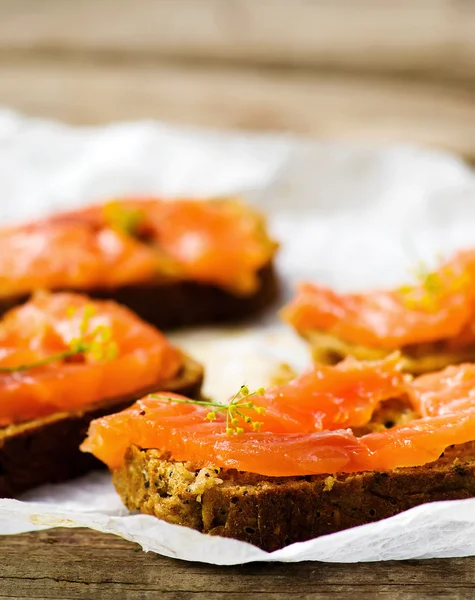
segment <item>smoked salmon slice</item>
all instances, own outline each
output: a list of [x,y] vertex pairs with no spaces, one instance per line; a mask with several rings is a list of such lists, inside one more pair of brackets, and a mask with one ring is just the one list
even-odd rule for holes
[[212,423],[206,421],[206,408],[199,406],[169,402],[153,397],[147,397],[125,411],[92,421],[87,438],[80,448],[84,451],[91,452],[112,470],[122,466],[126,449],[132,444],[144,448],[154,448],[169,452],[174,460],[189,462],[197,468],[212,466],[251,472],[269,476],[294,476],[344,472],[348,473],[369,470],[390,470],[401,467],[422,465],[437,459],[448,445],[465,443],[475,439],[475,409],[458,414],[418,419],[409,424],[395,427],[383,433],[372,433],[358,438],[349,430],[323,431],[312,433],[245,432],[240,435],[227,435],[224,431],[222,418]]
[[[437,459],[447,446],[475,440],[475,395],[465,393],[475,380],[475,366],[468,365],[411,381],[400,373],[396,357],[383,361],[359,363],[351,358],[334,367],[316,367],[289,383],[255,395],[247,393],[238,405],[239,411],[231,414],[231,418],[238,415],[243,425],[238,435],[235,429],[225,433],[230,421],[223,411],[209,412],[214,403],[201,403],[178,396],[163,393],[146,397],[125,411],[95,420],[91,424],[88,436],[81,449],[92,453],[114,470],[122,465],[127,447],[133,445],[169,452],[174,460],[189,462],[198,467],[213,466],[242,470],[269,476],[309,475],[326,473],[389,470],[401,467],[422,465]],[[368,422],[376,405],[384,399],[402,397],[407,394],[424,417],[390,429],[357,437],[348,426],[357,426]],[[260,421],[259,431],[254,431],[245,424],[257,414]],[[428,392],[439,393],[438,402],[427,403]],[[446,402],[447,397],[458,399],[460,404]],[[463,396],[464,410],[458,411]],[[455,382],[459,386],[454,393]]]
[[111,288],[127,285],[174,280],[188,280],[217,285],[236,294],[245,296],[253,293],[259,286],[259,270],[269,263],[277,247],[265,233],[262,217],[240,202],[229,200],[216,201],[141,199],[123,199],[53,216],[37,222],[0,230],[0,296],[27,294],[38,289],[74,289],[85,290]]
[[[69,411],[111,398],[124,396],[151,385],[169,380],[179,372],[183,359],[181,354],[158,330],[144,322],[128,309],[110,301],[93,301],[82,295],[69,293],[52,294],[43,292],[35,295],[29,302],[6,313],[0,322],[0,426],[6,426],[63,411]],[[89,341],[89,351],[75,353],[74,348],[82,340]],[[108,357],[99,355],[104,349],[113,350]]]
[[415,285],[402,287],[395,290],[348,294],[339,293],[323,286],[307,283],[301,285],[296,296],[282,311],[282,318],[304,335],[312,331],[324,332],[353,344],[390,351],[410,345],[449,339],[453,348],[475,343],[475,335],[470,326],[474,320],[475,300],[475,251],[464,251],[457,254],[434,272],[424,274]]
[[[310,433],[353,426],[357,427],[368,423],[375,409],[382,400],[400,397],[405,393],[407,377],[401,373],[397,355],[381,361],[359,362],[350,358],[335,366],[315,366],[288,383],[270,388],[267,392],[247,397],[259,410],[259,431],[285,434],[300,433]],[[112,417],[97,421],[93,427],[106,430],[112,441],[117,430],[117,437],[110,447],[106,447],[105,452],[114,452],[113,464],[119,462],[131,440],[127,438],[128,432],[133,432],[136,417],[147,417],[138,419],[136,426],[143,427],[141,443],[153,445],[157,441],[154,437],[154,422],[195,427],[195,432],[222,433],[225,429],[225,415],[219,411],[212,414],[214,425],[203,422],[211,409],[195,404],[171,403],[151,397],[139,401],[136,407]],[[244,428],[249,429],[244,420],[247,416],[252,421],[256,415],[255,407],[247,407],[243,398],[239,406],[240,415]],[[178,399],[188,401],[181,397],[174,395]],[[166,399],[171,394],[163,394]]]

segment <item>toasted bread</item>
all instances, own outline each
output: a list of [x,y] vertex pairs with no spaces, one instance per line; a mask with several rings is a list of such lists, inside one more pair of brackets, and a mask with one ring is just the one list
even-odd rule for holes
[[130,509],[155,516],[168,522],[193,528],[204,533],[232,538],[248,542],[267,551],[273,551],[295,542],[299,542],[389,517],[418,505],[429,502],[475,497],[475,442],[461,446],[452,446],[435,462],[420,467],[402,468],[389,472],[364,472],[353,474],[321,475],[298,477],[269,477],[233,470],[206,468],[195,470],[188,464],[174,461],[157,450],[147,450],[132,446],[128,449],[124,465],[113,473],[114,484],[125,505]]
[[137,389],[137,391],[124,397],[106,398],[100,402],[69,412],[56,413],[49,416],[6,427],[0,429],[0,497],[15,497],[30,488],[47,483],[61,482],[83,474],[92,469],[103,468],[103,464],[90,454],[84,454],[78,449],[86,434],[90,421],[104,415],[123,410],[129,406],[138,398],[155,391],[168,391],[199,398],[204,371],[199,363],[184,355],[182,368],[179,374],[170,381],[160,381],[155,385]]
[[[169,330],[180,327],[238,321],[253,316],[271,305],[278,296],[278,282],[273,265],[270,263],[259,272],[259,287],[253,294],[245,296],[236,295],[217,286],[189,281],[178,281],[146,286],[129,286],[116,289],[113,293],[113,297],[116,301],[129,307],[140,317],[161,329]],[[110,298],[111,290],[93,290],[90,295],[94,298]]]
[[[168,330],[188,326],[234,322],[251,317],[268,307],[277,299],[279,291],[278,281],[273,265],[270,263],[259,272],[259,287],[254,293],[244,296],[236,295],[215,285],[188,281],[165,281],[124,286],[113,289],[95,289],[87,290],[87,294],[93,299],[111,299],[130,308],[140,317],[162,330]],[[29,300],[29,295],[0,297],[0,316],[12,308]]]
[[[367,471],[349,474],[345,473],[284,477],[271,477],[237,470],[210,467],[198,469],[191,464],[173,460],[168,453],[155,449],[142,449],[134,445],[128,448],[123,465],[112,473],[116,489],[125,505],[130,509],[155,516],[168,522],[193,528],[208,534],[234,538],[251,543],[267,551],[273,551],[295,542],[299,542],[389,517],[420,504],[440,500],[461,499],[475,496],[475,441],[467,444],[449,447],[437,461],[422,466],[401,468],[385,472]],[[359,436],[404,424],[418,417],[405,397],[382,402],[368,425],[354,430],[355,435]]]
[[[403,368],[405,372],[415,375],[441,370],[447,366],[467,362],[475,362],[475,346],[468,346],[458,350],[448,349],[445,341],[441,340],[437,342],[411,345],[400,349]],[[379,360],[389,355],[391,351],[359,345],[349,343],[333,335],[317,331],[308,331],[303,336],[309,341],[313,358],[317,363],[334,365],[350,356],[360,360]]]

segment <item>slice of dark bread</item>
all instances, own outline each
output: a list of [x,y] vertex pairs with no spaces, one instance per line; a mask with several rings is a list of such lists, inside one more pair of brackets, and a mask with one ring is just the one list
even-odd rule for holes
[[[123,305],[127,306],[143,319],[160,329],[168,330],[186,326],[232,322],[251,317],[271,305],[278,297],[279,287],[273,264],[270,263],[259,271],[259,287],[253,294],[242,296],[233,294],[216,285],[195,282],[188,280],[163,280],[146,284],[135,284],[112,289],[60,290],[53,291],[69,291],[86,293],[93,299],[111,299]],[[27,301],[28,295],[0,297],[0,316],[12,308]]]
[[233,538],[251,543],[267,551],[273,551],[295,542],[299,542],[389,517],[423,503],[444,500],[463,499],[475,496],[475,441],[464,445],[451,447],[435,462],[418,467],[396,469],[390,472],[364,472],[353,474],[319,475],[300,477],[269,477],[233,470],[206,468],[196,470],[189,464],[174,461],[158,450],[147,450],[132,446],[128,449],[124,465],[113,473],[114,484],[123,502],[129,509],[152,515],[169,522],[193,528],[204,533]]
[[121,411],[131,405],[135,400],[155,391],[168,391],[182,394],[189,397],[199,397],[204,372],[200,364],[184,355],[183,367],[178,375],[171,380],[143,388],[122,397],[108,398],[98,403],[68,412],[56,413],[52,415],[23,423],[0,428],[0,497],[14,497],[31,488],[42,484],[60,482],[83,474],[95,468],[104,468],[103,464],[90,454],[81,452],[78,447],[86,437],[89,424],[92,420],[108,414]]

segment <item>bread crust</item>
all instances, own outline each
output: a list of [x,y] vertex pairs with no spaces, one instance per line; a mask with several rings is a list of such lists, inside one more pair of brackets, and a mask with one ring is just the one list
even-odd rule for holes
[[[173,280],[130,285],[112,289],[60,290],[53,291],[70,291],[86,293],[93,299],[111,299],[130,308],[140,317],[160,329],[168,330],[186,326],[238,321],[253,316],[269,306],[277,299],[279,288],[277,278],[273,264],[270,262],[258,272],[259,282],[258,289],[250,295],[240,296],[227,291],[216,285],[201,283],[187,280],[179,281]],[[22,295],[0,298],[0,316],[13,307],[28,301],[30,295]]]
[[251,543],[266,551],[272,551],[288,545],[386,518],[426,502],[469,498],[475,496],[475,441],[464,445],[451,447],[435,462],[419,467],[403,468],[388,472],[365,472],[353,474],[322,475],[277,478],[223,469],[193,469],[192,465],[176,462],[157,450],[147,450],[132,446],[128,449],[124,465],[113,473],[114,484],[123,502],[129,509],[152,515],[169,522],[194,528],[204,533],[232,538]]
[[58,413],[45,417],[0,429],[0,497],[16,497],[24,491],[42,484],[61,482],[84,474],[90,470],[105,467],[102,463],[90,454],[81,452],[79,447],[86,437],[89,424],[93,419],[125,409],[137,399],[155,391],[167,391],[180,393],[189,397],[199,397],[203,376],[203,367],[188,356],[184,355],[182,368],[179,374],[171,380],[143,388],[121,397],[109,398],[93,405],[69,412]]

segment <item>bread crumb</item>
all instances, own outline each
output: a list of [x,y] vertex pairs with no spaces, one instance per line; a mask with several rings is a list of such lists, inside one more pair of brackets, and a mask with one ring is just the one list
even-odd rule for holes
[[336,478],[332,476],[328,476],[324,481],[324,486],[323,490],[324,492],[328,492],[331,491],[336,481]]

